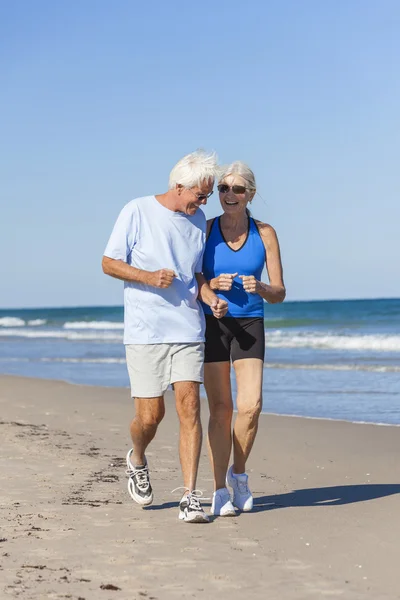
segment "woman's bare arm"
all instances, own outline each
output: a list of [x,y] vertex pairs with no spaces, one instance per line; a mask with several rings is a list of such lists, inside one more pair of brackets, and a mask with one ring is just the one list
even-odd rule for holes
[[285,299],[286,291],[283,280],[283,271],[279,243],[276,232],[273,227],[260,221],[256,221],[257,226],[266,251],[266,266],[270,283],[268,284],[256,280],[254,276],[241,276],[245,290],[251,293],[257,293],[265,300],[269,303],[281,303]]

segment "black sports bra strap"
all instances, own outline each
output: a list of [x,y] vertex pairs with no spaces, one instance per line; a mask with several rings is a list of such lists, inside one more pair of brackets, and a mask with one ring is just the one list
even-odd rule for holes
[[217,219],[218,218],[214,218],[211,223],[208,234],[207,235],[206,239],[207,241],[210,235],[215,222]]

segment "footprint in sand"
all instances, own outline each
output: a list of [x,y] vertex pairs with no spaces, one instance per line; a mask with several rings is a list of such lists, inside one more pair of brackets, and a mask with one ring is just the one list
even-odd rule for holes
[[160,569],[193,568],[198,568],[198,561],[190,559],[173,560],[165,559],[158,559],[154,558],[150,559],[150,563],[146,564],[138,564],[135,568],[139,568],[143,571],[150,571],[154,572],[154,568]]
[[257,547],[259,546],[259,542],[255,540],[237,538],[232,540],[232,543],[237,546],[245,548],[250,547]]
[[287,561],[280,563],[278,563],[278,565],[291,570],[300,570],[298,571],[306,570],[311,568],[311,565],[305,563],[299,560],[293,559],[288,559]]
[[320,581],[319,580],[318,585],[314,582],[307,582],[305,585],[307,586],[309,595],[314,593],[317,598],[326,597],[338,597],[342,596],[346,593],[346,597],[351,597],[347,595],[349,594],[349,590],[339,589],[332,589],[332,585],[328,582]]
[[207,582],[212,584],[219,589],[241,589],[243,585],[235,583],[231,580],[229,576],[223,574],[217,573],[208,573],[203,575],[201,578],[207,580]]

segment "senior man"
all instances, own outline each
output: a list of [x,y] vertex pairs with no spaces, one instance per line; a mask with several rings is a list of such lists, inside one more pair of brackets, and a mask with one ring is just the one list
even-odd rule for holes
[[198,299],[208,304],[217,318],[223,317],[227,310],[227,303],[217,297],[209,287],[202,274],[202,261],[206,235],[206,219],[200,207],[206,204],[213,191],[214,180],[218,172],[216,154],[197,151],[182,158],[171,171],[168,191],[163,194],[138,198],[128,203],[122,210],[117,220],[105,251],[102,264],[104,273],[124,281],[124,341],[132,394],[135,404],[135,413],[130,429],[133,447],[127,454],[128,489],[132,498],[142,506],[152,504],[153,494],[145,452],[154,437],[165,412],[164,395],[169,385],[173,386],[180,425],[179,451],[185,492],[180,502],[179,518],[190,523],[208,521],[195,488],[202,441],[199,388],[203,378],[204,338],[204,317]]

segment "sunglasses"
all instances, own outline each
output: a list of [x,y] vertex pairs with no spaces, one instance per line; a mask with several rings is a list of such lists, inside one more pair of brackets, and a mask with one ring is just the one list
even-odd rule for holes
[[197,194],[194,192],[189,188],[188,188],[191,193],[195,196],[196,196],[196,199],[201,202],[207,200],[213,193],[213,191],[212,191],[208,194]]
[[231,190],[236,195],[244,195],[247,189],[245,186],[240,185],[236,185],[230,186],[226,184],[219,184],[217,187],[218,191],[223,194],[227,193]]

